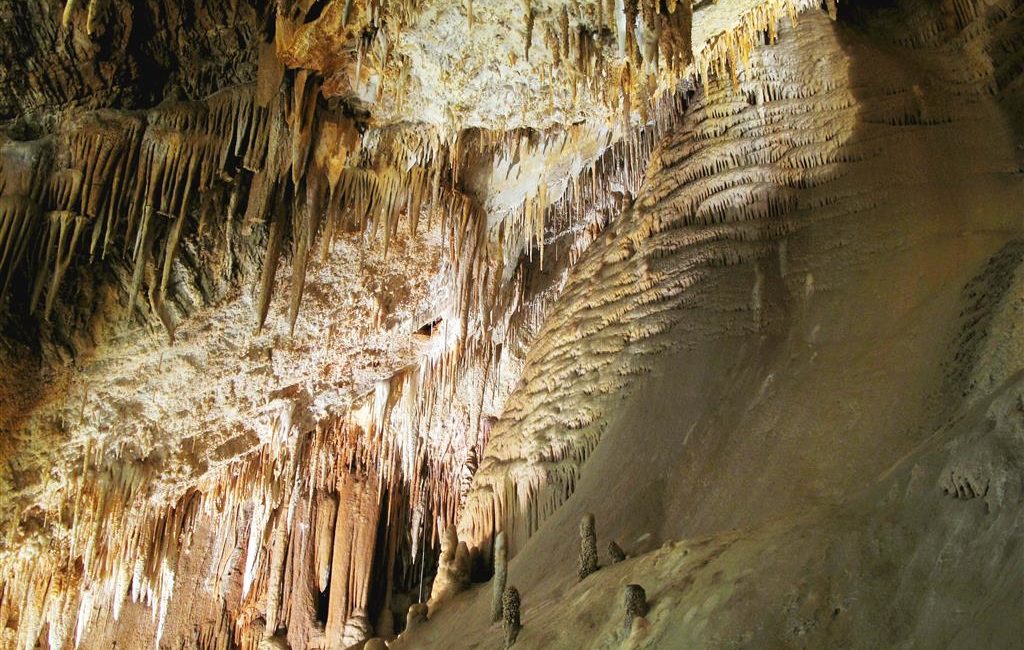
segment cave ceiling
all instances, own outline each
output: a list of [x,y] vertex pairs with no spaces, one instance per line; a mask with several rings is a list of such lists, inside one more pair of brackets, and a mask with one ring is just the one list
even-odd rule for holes
[[501,342],[526,278],[520,259],[543,255],[544,244],[586,238],[598,182],[628,196],[640,173],[643,124],[683,103],[695,65],[735,66],[758,36],[799,6],[733,2],[728,11],[709,6],[707,25],[692,28],[704,41],[691,48],[691,9],[687,3],[541,2],[153,2],[7,2],[1,9],[18,37],[4,40],[0,111],[7,120],[2,147],[3,280],[8,333],[5,355],[27,380],[5,388],[6,446],[33,449],[7,470],[6,513],[10,524],[22,507],[51,510],[62,497],[52,483],[68,480],[47,458],[66,454],[67,470],[101,444],[128,455],[169,481],[168,499],[183,485],[266,442],[259,425],[283,403],[299,402],[307,424],[345,410],[405,369]]

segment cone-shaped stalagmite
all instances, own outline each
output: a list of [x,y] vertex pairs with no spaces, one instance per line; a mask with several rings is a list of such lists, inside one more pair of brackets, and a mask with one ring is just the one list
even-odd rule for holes
[[622,548],[614,541],[610,541],[608,547],[608,554],[614,564],[626,560],[626,555]]

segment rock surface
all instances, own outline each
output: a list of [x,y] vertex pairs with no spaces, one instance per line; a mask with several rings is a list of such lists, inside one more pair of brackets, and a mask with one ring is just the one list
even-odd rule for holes
[[[0,18],[13,29],[0,52],[0,401],[0,647],[343,648],[362,643],[398,647],[503,647],[488,578],[498,532],[516,597],[515,647],[1012,647],[1024,637],[1020,512],[1024,503],[1024,62],[1021,5],[1008,0],[813,5],[802,1],[410,0],[144,0],[0,1]],[[630,554],[578,581],[580,517],[589,512]],[[623,628],[622,589],[643,584],[650,609]]]

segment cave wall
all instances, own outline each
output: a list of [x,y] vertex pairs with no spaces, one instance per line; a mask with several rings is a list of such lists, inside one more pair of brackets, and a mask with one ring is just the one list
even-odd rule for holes
[[[959,7],[942,7],[924,15],[919,36],[896,18],[869,23],[879,34],[899,33],[899,44],[875,45],[852,27],[838,33],[795,36],[805,55],[791,53],[792,43],[755,50],[747,78],[710,89],[699,105],[691,106],[679,128],[658,142],[642,192],[620,221],[604,233],[578,265],[528,357],[521,382],[497,424],[462,521],[463,533],[481,543],[497,530],[511,531],[514,546],[522,544],[574,489],[583,465],[620,408],[620,401],[666,352],[693,341],[749,329],[775,330],[801,296],[815,295],[826,272],[812,269],[797,277],[790,275],[792,246],[813,225],[827,222],[833,230],[850,229],[846,239],[822,247],[856,248],[864,238],[879,247],[883,238],[858,235],[860,220],[885,219],[892,229],[910,213],[925,221],[906,225],[907,231],[929,232],[945,213],[953,228],[1014,235],[1020,230],[1017,133],[1010,108],[1020,93],[1020,80],[1000,71],[1014,68],[1020,51],[1003,58],[1003,45],[1017,25],[1012,9],[962,10],[958,24],[948,12]],[[726,315],[702,323],[685,321],[691,307],[709,302]],[[722,278],[735,267],[750,274],[752,287],[737,286]],[[909,63],[872,50],[900,46]],[[864,453],[877,454],[873,444],[863,445]],[[901,11],[924,13],[916,6]]]
[[[651,628],[626,647],[860,647],[1013,646],[1019,639],[1023,592],[1010,575],[1019,574],[1021,402],[1019,327],[1008,323],[1021,315],[1021,212],[1020,135],[1013,111],[1021,81],[1000,71],[998,82],[982,71],[1019,69],[1001,46],[1016,27],[1019,9],[910,6],[869,18],[857,12],[836,23],[809,13],[773,47],[758,49],[737,91],[726,79],[697,96],[680,127],[658,142],[645,183],[629,212],[598,239],[571,274],[564,295],[527,358],[523,376],[493,432],[460,524],[470,539],[486,541],[498,529],[510,534],[516,552],[508,576],[523,594],[525,647],[602,646],[623,641],[617,626],[621,584],[639,581],[660,613],[649,615]],[[481,636],[497,647],[496,631],[453,621],[487,621],[488,594],[479,589],[444,612],[407,647],[445,643],[464,648]],[[596,515],[600,540],[614,539],[638,559],[576,584],[577,523],[587,511]]]

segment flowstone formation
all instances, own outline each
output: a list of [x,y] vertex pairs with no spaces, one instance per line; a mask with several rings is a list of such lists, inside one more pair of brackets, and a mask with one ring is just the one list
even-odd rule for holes
[[[1018,540],[1024,441],[1021,415],[1024,157],[1023,7],[1009,0],[853,4],[796,0],[276,0],[0,0],[0,18],[11,29],[0,48],[0,486],[0,648],[463,648],[481,639],[496,647],[701,647],[718,638],[753,647],[1009,646],[1021,636]],[[599,570],[594,514],[608,538],[611,564]]]

